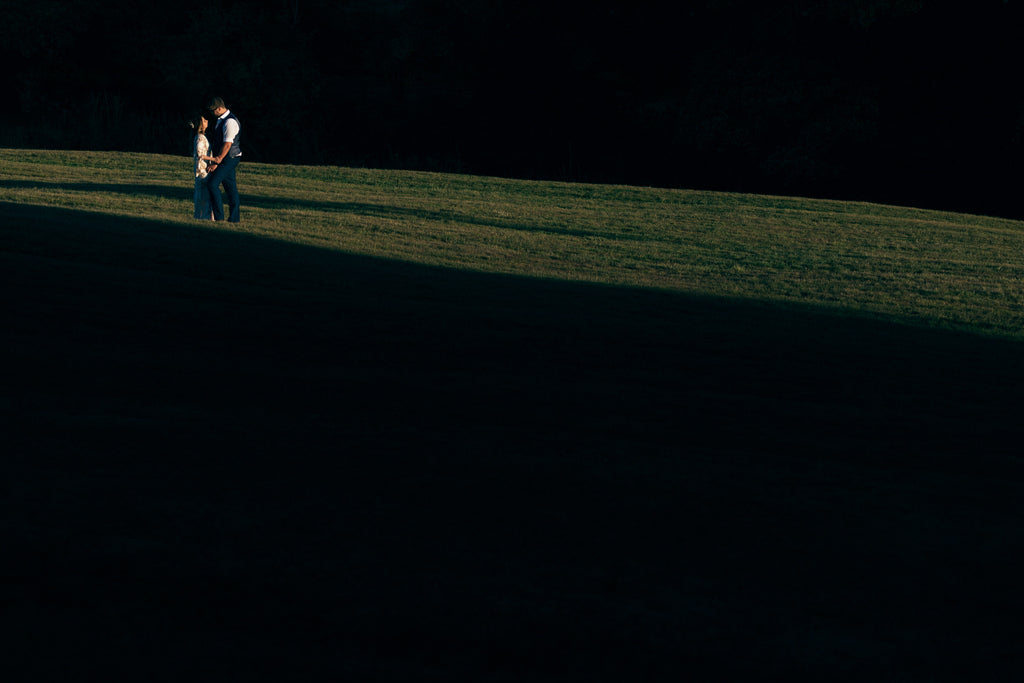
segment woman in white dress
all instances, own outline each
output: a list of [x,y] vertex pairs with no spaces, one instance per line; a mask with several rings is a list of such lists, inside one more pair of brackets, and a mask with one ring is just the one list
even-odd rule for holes
[[212,220],[213,216],[206,184],[207,180],[207,162],[213,161],[213,157],[208,156],[209,148],[209,143],[205,133],[208,123],[207,119],[202,115],[198,115],[189,123],[195,132],[193,143],[193,157],[195,177],[194,202],[194,219]]

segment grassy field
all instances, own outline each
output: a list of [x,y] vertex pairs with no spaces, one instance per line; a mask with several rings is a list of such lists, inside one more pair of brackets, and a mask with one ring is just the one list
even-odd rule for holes
[[4,547],[3,618],[17,627],[4,659],[25,680],[585,680],[920,681],[1001,680],[1024,665],[1019,629],[1024,473],[1020,454],[1023,223],[862,203],[355,169],[242,164],[243,223],[228,228],[193,221],[188,158],[130,154],[0,150],[0,255],[3,281]]
[[[1016,221],[860,203],[630,187],[548,183],[427,173],[248,164],[242,168],[247,218],[240,233],[392,260],[464,270],[648,288],[766,301],[807,303],[916,323],[1023,338],[1024,284],[1021,276],[1024,224]],[[0,150],[3,171],[0,200],[190,225],[188,166],[181,158],[150,155]]]

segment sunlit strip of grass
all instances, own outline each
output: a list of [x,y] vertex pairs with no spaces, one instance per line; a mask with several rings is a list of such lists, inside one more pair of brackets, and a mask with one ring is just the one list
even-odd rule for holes
[[[259,164],[245,161],[238,172],[243,199],[243,223],[225,229],[354,253],[453,268],[835,307],[927,324],[1024,339],[1024,223],[1002,219],[863,203],[635,187],[529,181],[437,173]],[[185,156],[18,150],[0,150],[0,200],[140,217],[208,229],[223,229],[192,222],[191,160]]]

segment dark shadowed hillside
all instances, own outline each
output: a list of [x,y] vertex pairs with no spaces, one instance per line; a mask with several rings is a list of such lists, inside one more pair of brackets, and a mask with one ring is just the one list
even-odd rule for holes
[[346,678],[357,680],[998,680],[1023,664],[1017,629],[1021,541],[1020,344],[859,319],[850,313],[427,268],[173,224],[0,203],[5,438],[3,604],[9,626],[7,668],[27,680],[264,680]]

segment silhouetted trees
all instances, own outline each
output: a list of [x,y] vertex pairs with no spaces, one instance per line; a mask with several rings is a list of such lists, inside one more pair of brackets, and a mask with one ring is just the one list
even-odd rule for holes
[[1024,35],[1022,3],[1000,0],[956,4],[927,0],[791,0],[774,4],[751,0],[709,0],[676,4],[635,0],[280,0],[129,3],[123,0],[77,3],[37,0],[0,9],[1,86],[6,94],[0,143],[6,146],[105,148],[184,154],[189,145],[182,121],[209,93],[221,93],[243,117],[248,158],[274,162],[404,167],[505,175],[863,198],[1015,215],[1016,158],[1021,154],[1024,99],[1017,86],[1016,53]]

